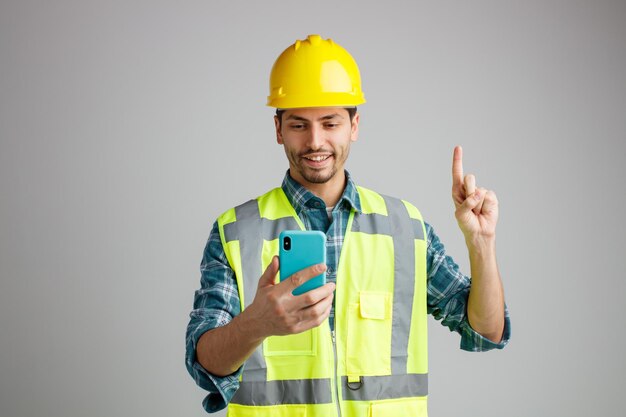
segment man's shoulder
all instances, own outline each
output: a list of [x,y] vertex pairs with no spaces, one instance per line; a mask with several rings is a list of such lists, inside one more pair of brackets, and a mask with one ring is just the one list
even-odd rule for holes
[[369,195],[375,196],[379,196],[385,199],[388,199],[400,201],[408,201],[405,199],[397,196],[386,192],[382,192],[365,186],[354,184],[360,196],[362,195],[371,196]]
[[416,206],[407,200],[396,196],[383,193],[373,190],[369,188],[358,185],[356,185],[357,190],[362,203],[362,205],[364,201],[366,206],[368,205],[376,207],[382,204],[387,205],[390,203],[395,205],[402,204],[406,206],[410,213],[415,211],[419,213],[419,211]]
[[222,212],[218,217],[218,221],[221,219],[228,218],[234,216],[238,212],[241,214],[247,213],[250,209],[254,210],[261,202],[261,204],[265,203],[269,200],[277,197],[282,198],[281,194],[284,195],[284,193],[281,187],[275,187],[264,193],[232,207]]

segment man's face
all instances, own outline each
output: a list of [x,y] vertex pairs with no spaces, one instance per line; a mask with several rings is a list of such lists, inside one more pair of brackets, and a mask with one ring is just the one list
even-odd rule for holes
[[355,115],[351,122],[348,111],[344,108],[303,108],[301,109],[286,109],[282,115],[282,123],[275,117],[277,142],[283,146],[290,164],[290,174],[297,181],[303,185],[328,183],[339,172],[343,173],[344,165],[349,153],[350,143],[357,140],[359,115]]

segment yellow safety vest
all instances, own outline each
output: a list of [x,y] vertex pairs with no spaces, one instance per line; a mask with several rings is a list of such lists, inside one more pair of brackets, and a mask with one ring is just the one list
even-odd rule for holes
[[[335,331],[332,335],[328,322],[300,334],[268,337],[245,362],[239,388],[228,406],[228,417],[256,417],[273,416],[286,417],[369,416],[374,417],[427,416],[427,376],[426,245],[424,223],[418,209],[404,201],[388,197],[357,186],[363,213],[353,209],[349,217],[338,267],[335,298]],[[253,302],[260,276],[278,250],[278,237],[282,230],[306,230],[281,188],[276,188],[260,197],[227,211],[218,218],[221,239],[228,261],[235,271],[242,310]]]

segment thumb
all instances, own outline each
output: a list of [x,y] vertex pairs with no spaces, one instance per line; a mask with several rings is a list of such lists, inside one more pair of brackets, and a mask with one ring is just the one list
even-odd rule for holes
[[275,279],[279,269],[279,261],[277,256],[274,256],[263,274],[259,279],[258,288],[266,287],[275,284]]

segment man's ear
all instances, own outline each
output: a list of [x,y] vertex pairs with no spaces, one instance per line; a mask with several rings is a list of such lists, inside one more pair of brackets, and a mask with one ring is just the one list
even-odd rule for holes
[[356,113],[353,118],[351,122],[351,134],[350,139],[353,143],[354,142],[358,139],[358,134],[359,130],[358,128],[360,117],[359,113]]
[[278,144],[282,145],[283,144],[283,140],[281,132],[281,123],[278,117],[278,116],[275,115],[274,118],[276,134],[276,139]]

